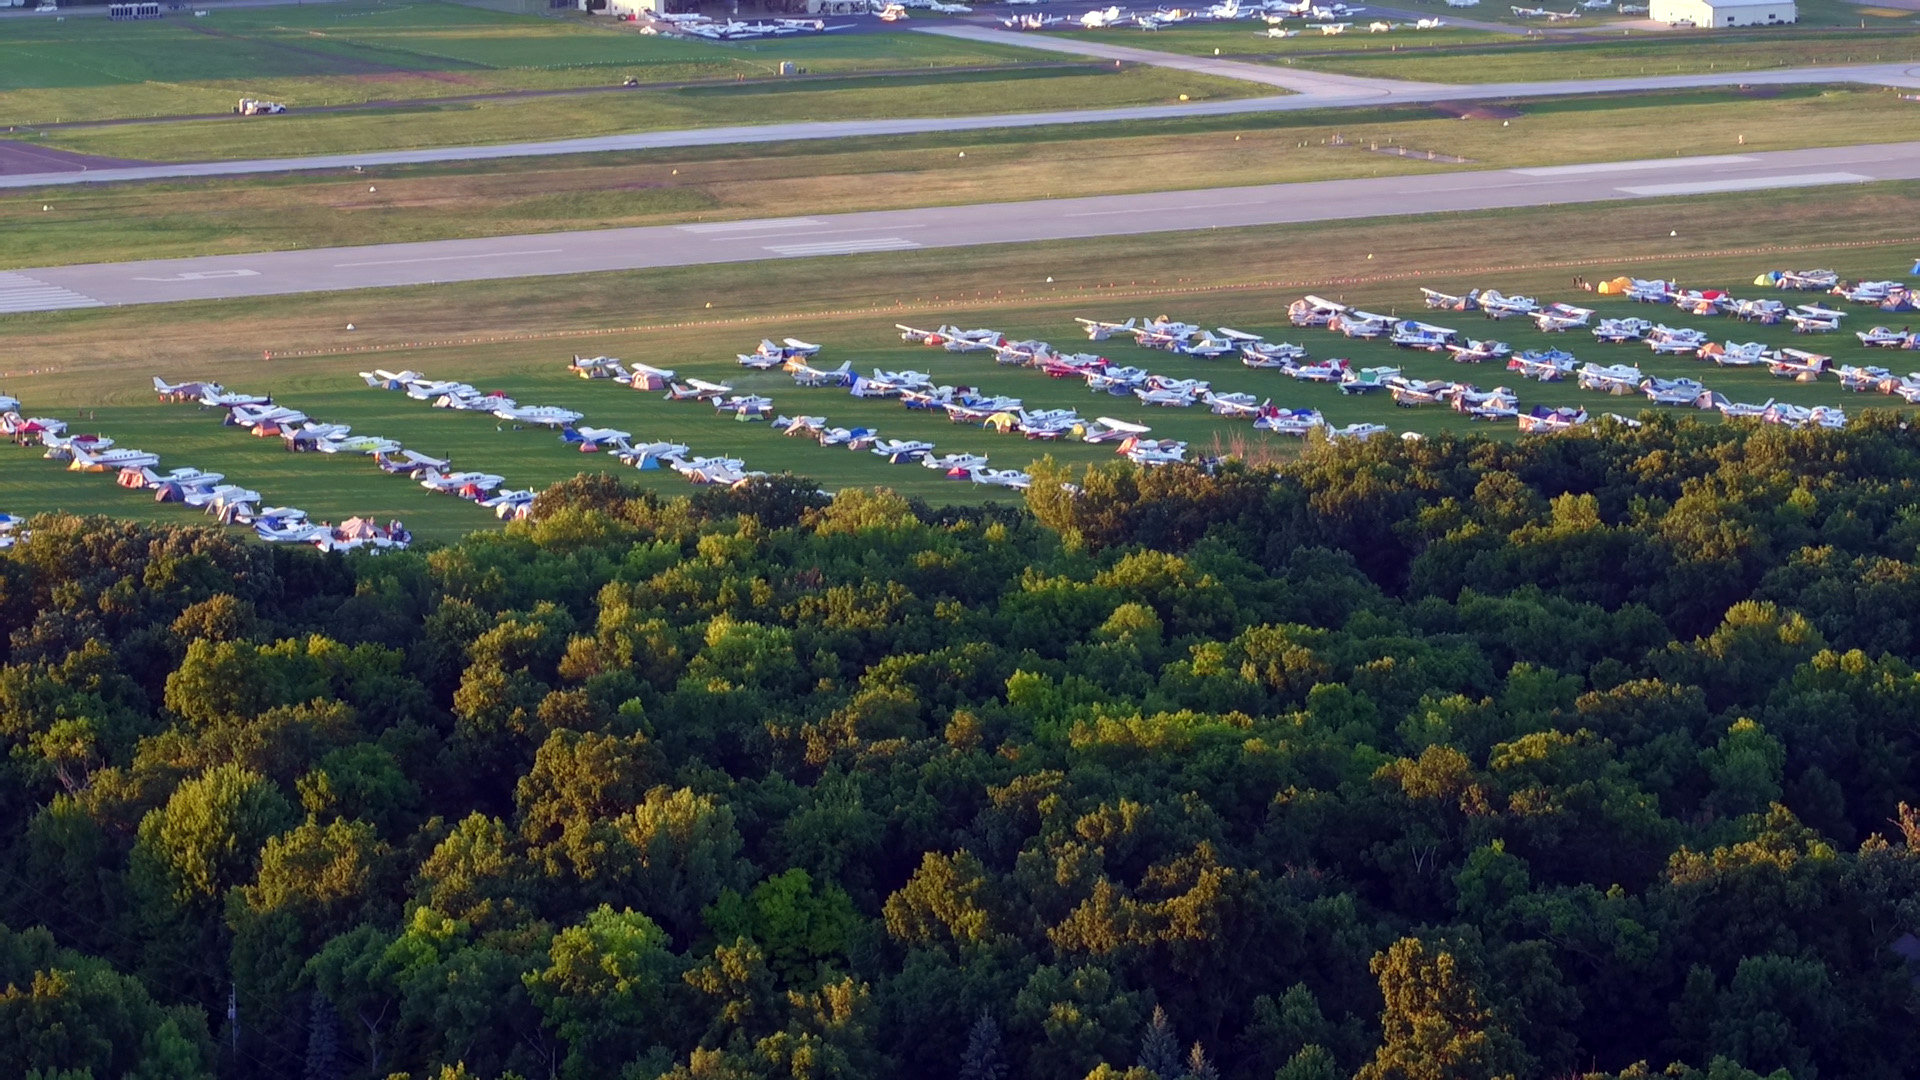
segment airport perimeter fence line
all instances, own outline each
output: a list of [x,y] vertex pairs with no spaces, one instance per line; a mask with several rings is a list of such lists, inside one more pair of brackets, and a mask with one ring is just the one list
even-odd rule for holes
[[[1866,241],[1834,241],[1801,245],[1769,245],[1671,255],[1645,255],[1397,272],[1318,279],[1282,280],[1181,287],[1139,288],[1135,285],[1079,286],[1076,293],[1098,290],[1102,299],[1130,299],[1276,289],[1316,289],[1436,277],[1643,264],[1681,259],[1723,258],[1920,244],[1920,236]],[[682,321],[623,327],[569,329],[481,337],[296,350],[265,350],[271,360],[393,352],[504,343],[634,334],[677,329],[714,329],[802,319],[834,319],[852,316],[934,312],[970,301],[1008,299],[1007,294],[976,293],[973,297],[956,296],[948,300],[895,301],[894,305]],[[1074,293],[1030,293],[1023,289],[1015,295],[1043,303],[1071,299]]]

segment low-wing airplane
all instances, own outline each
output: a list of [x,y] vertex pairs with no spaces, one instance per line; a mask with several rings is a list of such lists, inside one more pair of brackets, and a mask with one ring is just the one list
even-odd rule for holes
[[1261,341],[1245,343],[1241,346],[1242,363],[1249,368],[1263,369],[1286,368],[1307,358],[1309,352],[1303,347],[1288,343],[1272,343]]
[[1402,378],[1389,384],[1389,388],[1396,406],[1410,408],[1446,402],[1457,392],[1464,388],[1460,384],[1443,380],[1423,380]]
[[1328,328],[1339,332],[1351,339],[1370,340],[1388,336],[1399,320],[1389,316],[1379,315],[1350,309],[1333,317],[1327,324]]
[[1403,374],[1402,369],[1388,366],[1378,366],[1357,370],[1346,370],[1337,383],[1343,395],[1358,395],[1370,393],[1389,388],[1393,380],[1401,378]]
[[1864,392],[1870,390],[1890,391],[1901,382],[1886,368],[1874,366],[1862,367],[1851,365],[1841,365],[1835,370],[1842,388],[1854,392]]
[[1262,409],[1253,426],[1257,429],[1303,438],[1313,431],[1326,429],[1329,425],[1318,409],[1288,409],[1267,407]]
[[1618,395],[1632,394],[1637,392],[1643,377],[1639,369],[1632,365],[1601,365],[1587,363],[1577,371],[1578,385],[1582,389]]
[[823,446],[844,446],[855,451],[869,449],[878,438],[878,430],[862,427],[853,428],[830,428],[821,434],[820,441]]
[[1646,333],[1645,339],[1653,353],[1661,355],[1682,355],[1695,353],[1708,342],[1707,335],[1702,331],[1689,327],[1673,328],[1657,324]]
[[1734,302],[1730,294],[1722,290],[1676,290],[1670,293],[1670,302],[1678,309],[1689,314],[1703,317],[1720,315],[1730,309]]
[[732,412],[738,420],[761,420],[766,418],[772,413],[773,403],[771,398],[758,395],[747,394],[730,397],[717,397],[712,400],[717,412]]
[[1771,276],[1775,286],[1783,290],[1806,291],[1826,291],[1836,286],[1839,282],[1839,273],[1830,269],[1782,270]]
[[1745,300],[1734,300],[1728,313],[1734,317],[1743,321],[1769,325],[1778,324],[1786,315],[1786,305],[1780,301],[1769,299],[1747,299]]
[[1099,417],[1083,428],[1082,441],[1088,443],[1102,443],[1112,441],[1118,441],[1147,434],[1152,430],[1148,426],[1107,417]]
[[568,367],[582,378],[589,379],[613,378],[625,382],[630,376],[625,366],[619,359],[607,356],[585,357],[576,354]]
[[1124,366],[1108,368],[1102,371],[1088,371],[1085,375],[1085,380],[1089,388],[1096,392],[1105,392],[1117,395],[1125,395],[1144,385],[1150,377],[1150,373],[1139,367]]
[[1250,394],[1240,393],[1216,394],[1208,390],[1200,396],[1214,414],[1230,418],[1250,419],[1259,416],[1265,407]]
[[933,451],[934,445],[928,442],[911,440],[876,440],[871,449],[872,454],[886,458],[890,464],[909,464],[920,460]]
[[1889,297],[1897,293],[1906,291],[1906,284],[1897,281],[1883,280],[1881,281],[1863,281],[1851,286],[1838,284],[1830,290],[1832,294],[1853,302],[1863,304],[1878,305],[1885,302]]
[[[218,383],[202,381],[187,381],[175,384],[168,384],[156,375],[153,379],[154,389],[162,400],[175,402],[198,401],[210,396],[217,396],[224,393],[224,388]],[[0,408],[18,408],[18,403],[16,399],[9,407],[0,403]]]
[[1412,28],[1420,30],[1431,30],[1443,28],[1447,25],[1442,19],[1435,17],[1419,18],[1411,24]]
[[1653,324],[1646,320],[1634,318],[1602,319],[1599,325],[1593,328],[1592,333],[1597,340],[1607,343],[1622,343],[1641,340],[1651,332]]
[[973,471],[987,466],[988,460],[987,456],[965,453],[953,453],[936,457],[930,454],[923,456],[919,462],[925,467],[943,472],[951,478],[960,479],[969,479]]
[[1845,426],[1844,410],[1829,406],[1817,406],[1810,408],[1775,402],[1761,414],[1762,421],[1798,428],[1814,426],[1836,429]]
[[632,437],[630,432],[614,429],[585,426],[564,429],[561,434],[563,441],[578,443],[583,447],[591,446],[596,448],[608,446],[624,447]]
[[1330,383],[1342,382],[1348,373],[1349,365],[1347,359],[1333,358],[1320,363],[1299,365],[1285,372],[1296,380],[1309,382]]
[[1706,387],[1696,380],[1685,378],[1670,380],[1651,377],[1642,383],[1640,389],[1652,403],[1661,405],[1696,406],[1707,392]]
[[1876,326],[1866,331],[1856,331],[1856,336],[1863,346],[1879,348],[1912,349],[1916,347],[1916,335],[1908,331],[1896,331],[1884,326]]
[[1183,408],[1191,406],[1196,399],[1193,394],[1182,390],[1141,388],[1134,389],[1134,394],[1143,404],[1164,407],[1174,407]]
[[1386,434],[1389,430],[1386,425],[1375,423],[1354,423],[1338,428],[1328,429],[1325,434],[1329,441],[1352,441],[1365,442],[1376,436]]
[[1503,319],[1518,315],[1530,315],[1540,307],[1534,298],[1519,295],[1509,296],[1490,289],[1482,292],[1479,297],[1480,308],[1488,318]]
[[554,428],[566,427],[575,424],[584,417],[582,413],[555,406],[519,406],[494,410],[493,415],[504,421]]
[[971,475],[973,481],[980,484],[1005,487],[1015,490],[1025,490],[1031,486],[1031,477],[1028,473],[1013,469],[999,470],[987,468],[974,469]]
[[1511,354],[1512,348],[1507,342],[1470,339],[1463,344],[1448,344],[1447,349],[1451,354],[1454,361],[1464,363],[1477,363],[1504,359]]
[[1723,344],[1704,342],[1696,352],[1701,359],[1710,359],[1720,366],[1731,367],[1756,366],[1767,361],[1767,347],[1759,342],[1739,343],[1728,341]]
[[1123,455],[1136,465],[1151,467],[1175,464],[1184,461],[1187,450],[1187,443],[1183,441],[1133,439],[1130,447],[1123,443]]
[[1559,350],[1528,350],[1508,361],[1507,370],[1517,373],[1522,377],[1544,382],[1561,381],[1576,369],[1578,361],[1572,354]]
[[1239,351],[1240,344],[1227,338],[1217,337],[1209,332],[1203,332],[1193,340],[1176,345],[1173,350],[1182,354],[1207,359],[1214,359]]
[[1675,286],[1670,282],[1659,279],[1630,279],[1628,288],[1625,293],[1628,299],[1637,302],[1664,304],[1669,302],[1675,294]]

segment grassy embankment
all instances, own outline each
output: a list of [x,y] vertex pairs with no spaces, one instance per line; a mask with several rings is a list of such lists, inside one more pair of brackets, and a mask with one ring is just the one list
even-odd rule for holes
[[796,207],[820,213],[1428,172],[1457,167],[1369,153],[1370,145],[1401,145],[1472,159],[1471,169],[1709,153],[1744,136],[1747,151],[1920,139],[1920,111],[1888,91],[1794,87],[1769,100],[1716,91],[1529,102],[1510,121],[1456,121],[1425,107],[1309,113],[916,136],[376,169],[364,175],[321,174],[0,193],[0,229],[14,238],[0,249],[0,268],[642,225],[791,214]]
[[[990,455],[998,467],[1023,465],[1046,452],[1077,463],[1108,459],[1108,449],[1071,443],[1041,446],[827,390],[800,390],[779,374],[743,374],[731,357],[762,336],[796,335],[827,344],[827,361],[931,370],[939,379],[1022,396],[1032,406],[1063,406],[1152,424],[1158,434],[1260,454],[1296,453],[1299,445],[1195,410],[1158,410],[972,357],[902,346],[893,322],[984,324],[1069,345],[1075,316],[1162,315],[1265,332],[1362,365],[1397,363],[1420,375],[1517,386],[1524,404],[1583,404],[1595,411],[1638,412],[1640,401],[1516,381],[1500,369],[1462,368],[1442,358],[1284,328],[1283,304],[1309,289],[1381,309],[1416,310],[1419,286],[1496,286],[1557,299],[1598,299],[1567,288],[1570,274],[1676,275],[1703,285],[1742,285],[1761,269],[1791,264],[1831,264],[1853,277],[1897,277],[1909,266],[1911,238],[1891,236],[1884,225],[1917,191],[1902,184],[1587,208],[1479,214],[775,263],[17,317],[0,328],[0,346],[11,359],[2,390],[22,396],[33,413],[71,417],[92,409],[93,426],[177,464],[220,470],[280,501],[335,519],[357,512],[399,516],[440,537],[492,522],[483,512],[379,474],[364,460],[287,454],[186,407],[151,404],[148,376],[219,379],[238,389],[267,390],[320,418],[395,437],[522,485],[541,485],[603,462],[571,451],[549,433],[497,431],[491,418],[438,412],[402,396],[364,389],[355,370],[408,367],[509,390],[524,401],[579,407],[591,422],[746,458],[751,468],[800,470],[827,485],[886,484],[939,501],[976,501],[996,494],[867,456],[780,438],[764,426],[717,419],[709,408],[572,378],[562,368],[573,352],[611,353],[771,394],[781,409]],[[1098,347],[1114,359],[1322,410],[1334,424],[1380,420],[1399,430],[1512,433],[1511,425],[1477,426],[1448,411],[1395,409],[1385,398],[1354,398],[1233,363],[1180,358],[1110,342]],[[1434,320],[1524,348],[1557,344],[1600,362],[1638,362],[1649,376],[1691,375],[1737,399],[1890,407],[1893,398],[1845,395],[1832,380],[1805,386],[1703,364],[1463,316]],[[2,448],[13,459],[0,473],[0,508],[17,512],[56,508],[192,519],[112,486],[111,478],[68,473],[25,452]],[[1845,361],[1900,365],[1906,354],[1867,353],[1847,335],[1798,340],[1784,330],[1681,317],[1669,310],[1603,302],[1605,314],[1631,313],[1705,328],[1717,337],[1814,346]],[[670,472],[647,477],[669,492],[684,487]],[[1849,322],[1901,321],[1860,310]],[[427,347],[352,351],[415,342]]]

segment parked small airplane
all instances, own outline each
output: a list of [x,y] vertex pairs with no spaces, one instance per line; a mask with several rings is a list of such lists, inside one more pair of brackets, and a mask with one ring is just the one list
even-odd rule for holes
[[1486,290],[1478,296],[1480,308],[1490,319],[1503,319],[1517,315],[1530,315],[1538,309],[1539,305],[1535,299],[1523,296],[1507,296],[1496,290]]
[[1595,311],[1563,303],[1555,303],[1542,310],[1531,313],[1539,329],[1545,332],[1563,332],[1588,325]]
[[1447,349],[1452,355],[1454,361],[1464,363],[1478,363],[1503,359],[1511,354],[1511,347],[1507,342],[1470,339],[1463,344],[1448,344]]
[[1846,313],[1811,304],[1798,306],[1784,317],[1793,324],[1796,333],[1822,333],[1837,330]]
[[1462,312],[1479,310],[1479,290],[1470,290],[1462,295],[1453,295],[1429,288],[1421,288],[1426,306],[1430,309]]
[[1389,336],[1389,342],[1395,346],[1434,352],[1447,350],[1458,335],[1458,331],[1430,324],[1407,320],[1394,325]]
[[1916,347],[1916,335],[1907,331],[1896,331],[1884,326],[1875,326],[1868,331],[1856,331],[1856,336],[1863,346],[1881,348],[1911,349]]
[[1557,350],[1528,350],[1508,361],[1507,370],[1517,373],[1522,377],[1545,382],[1560,381],[1575,370],[1578,362],[1572,354]]
[[1535,433],[1548,434],[1564,432],[1585,424],[1589,420],[1585,409],[1571,407],[1549,408],[1545,406],[1537,406],[1528,414],[1517,417],[1519,429],[1522,433]]
[[1115,333],[1133,333],[1136,319],[1129,319],[1122,323],[1076,318],[1075,322],[1079,323],[1085,331],[1089,340],[1099,341],[1108,339]]
[[789,362],[789,370],[797,385],[804,387],[830,387],[849,386],[855,377],[852,371],[850,361],[846,361],[836,368],[823,370],[814,368],[803,361]]
[[1800,382],[1816,382],[1821,373],[1829,369],[1832,362],[1831,357],[1795,349],[1779,349],[1769,358],[1768,367],[1770,373],[1779,377],[1788,377]]
[[685,385],[678,383],[670,384],[665,399],[670,401],[705,400],[722,397],[732,392],[731,386],[690,378]]
[[1649,378],[1642,383],[1640,389],[1653,404],[1684,406],[1693,406],[1698,404],[1707,391],[1705,386],[1693,379],[1683,378],[1672,380]]
[[1631,365],[1600,365],[1589,363],[1582,366],[1577,372],[1579,388],[1617,395],[1625,395],[1637,392],[1643,377],[1639,369]]
[[1739,343],[1729,341],[1722,344],[1708,342],[1701,345],[1696,354],[1702,359],[1710,359],[1720,366],[1731,367],[1756,366],[1767,361],[1767,350],[1765,345],[1759,342]]
[[1652,324],[1646,320],[1634,318],[1604,319],[1591,331],[1597,340],[1607,343],[1622,343],[1644,339],[1652,329]]

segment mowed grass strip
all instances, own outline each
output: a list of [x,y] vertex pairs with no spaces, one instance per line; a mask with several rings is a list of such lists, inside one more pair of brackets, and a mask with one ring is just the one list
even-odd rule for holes
[[305,114],[104,127],[55,129],[41,133],[40,144],[83,153],[139,160],[215,160],[269,158],[458,145],[472,145],[718,126],[908,116],[941,116],[1023,112],[1172,102],[1184,94],[1193,100],[1234,98],[1262,88],[1250,84],[1149,67],[1109,70],[1053,67],[905,75],[878,83],[869,81],[742,84],[586,97],[512,99],[337,113]]
[[1459,121],[1425,108],[1371,111],[1351,116],[1283,114],[1243,118],[1238,125],[1163,122],[804,144],[696,149],[452,167],[384,168],[346,177],[325,174],[0,193],[0,226],[13,240],[0,248],[0,266],[11,268],[321,246],[337,246],[786,215],[793,212],[824,213],[1433,172],[1457,166],[1372,153],[1368,147],[1394,145],[1469,158],[1473,168],[1660,157],[1738,147],[1745,151],[1920,139],[1920,110],[1892,93],[1875,90],[1803,88],[1763,100],[1717,91],[1523,103],[1510,121]]
[[[797,388],[782,374],[743,372],[732,358],[761,337],[793,335],[825,343],[827,362],[931,371],[939,380],[1152,425],[1156,434],[1254,458],[1299,453],[1300,443],[1194,410],[1159,409],[996,363],[986,354],[958,355],[901,344],[892,323],[986,325],[1072,347],[1076,317],[1162,316],[1265,333],[1359,365],[1396,364],[1419,376],[1516,387],[1525,406],[1570,404],[1636,415],[1644,401],[1517,381],[1501,370],[1285,326],[1284,304],[1309,289],[1377,310],[1421,313],[1418,287],[1492,286],[1705,329],[1719,339],[1767,341],[1828,351],[1842,362],[1899,365],[1909,354],[1864,350],[1847,334],[1806,337],[1573,292],[1558,259],[1599,259],[1584,275],[1597,280],[1615,269],[1756,293],[1752,275],[1781,265],[1830,264],[1852,277],[1899,277],[1909,264],[1904,245],[1726,256],[1703,254],[1737,244],[1798,246],[1874,238],[1870,224],[1913,197],[1915,184],[1867,189],[1778,197],[1772,217],[1753,214],[1766,200],[1748,197],[1585,209],[1206,234],[943,253],[898,253],[855,258],[411,290],[274,302],[243,302],[30,317],[0,329],[0,344],[38,372],[0,375],[0,389],[21,396],[36,414],[98,417],[85,423],[176,464],[219,470],[267,497],[333,520],[359,512],[401,517],[432,536],[490,524],[483,511],[379,473],[365,459],[296,454],[218,423],[218,413],[152,403],[148,377],[211,378],[427,451],[452,455],[460,468],[500,473],[515,485],[537,486],[584,469],[614,468],[671,491],[685,488],[674,473],[638,474],[539,432],[365,388],[355,371],[408,367],[586,413],[588,422],[742,458],[753,468],[804,473],[827,485],[884,484],[943,503],[1006,497],[920,468],[813,444],[714,414],[713,408],[572,377],[563,367],[574,353],[618,355],[773,396],[780,412],[878,427],[889,437],[927,439],[944,452],[983,452],[999,467],[1022,466],[1045,454],[1080,464],[1110,459],[1111,447],[1031,443],[834,390]],[[1422,433],[1450,431],[1514,438],[1512,424],[1480,425],[1444,409],[1397,410],[1386,397],[1353,397],[1226,360],[1200,361],[1112,341],[1093,346],[1116,361],[1324,412],[1332,423],[1375,422]],[[1436,314],[1429,320],[1525,348],[1558,345],[1594,362],[1638,364],[1647,376],[1692,376],[1735,399],[1892,408],[1897,399],[1846,394],[1831,380],[1802,385],[1686,359],[1652,357],[1643,347],[1596,345],[1587,334],[1544,335],[1525,323]],[[143,515],[177,513],[92,477],[1,447],[12,458],[0,472],[0,510],[69,509]],[[329,351],[355,341],[432,340],[436,334],[466,339],[458,344],[353,354]],[[581,330],[601,326],[667,325],[610,334],[487,342],[516,332]],[[321,355],[260,359],[260,343],[323,350]],[[1234,287],[1254,272],[1300,284]],[[1900,319],[1854,308],[1857,328]],[[1448,268],[1503,265],[1515,268],[1463,275]],[[350,312],[368,331],[339,331]],[[907,303],[888,311],[886,286]],[[719,297],[719,318],[697,296]],[[1062,279],[1046,290],[1043,267]],[[1169,276],[1128,279],[1131,270]]]
[[1568,41],[1546,38],[1516,43],[1440,48],[1399,54],[1363,53],[1302,57],[1292,62],[1302,67],[1345,74],[1445,83],[1475,84],[1767,70],[1802,66],[1920,62],[1920,31],[1887,29],[1854,33],[1805,33],[1783,28],[1778,38],[1763,30],[1735,36],[1627,32],[1607,41]]

